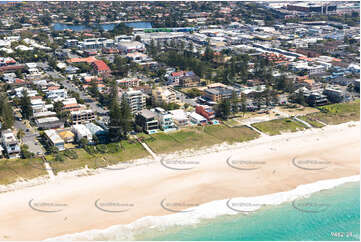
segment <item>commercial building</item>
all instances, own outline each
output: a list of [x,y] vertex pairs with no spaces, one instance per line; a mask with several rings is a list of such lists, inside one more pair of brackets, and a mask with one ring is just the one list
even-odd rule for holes
[[149,134],[151,134],[156,133],[159,127],[157,117],[155,113],[149,110],[145,109],[143,110],[142,110],[136,115],[135,120],[136,124],[142,127],[145,132]]
[[145,47],[143,43],[136,41],[119,41],[118,46],[119,50],[123,52],[124,53],[141,52],[143,52],[145,49]]

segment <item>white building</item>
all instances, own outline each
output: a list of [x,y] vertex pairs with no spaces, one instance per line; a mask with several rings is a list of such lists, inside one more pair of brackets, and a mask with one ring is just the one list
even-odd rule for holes
[[118,47],[122,52],[126,53],[137,52],[143,52],[145,49],[145,45],[143,43],[136,41],[121,41],[118,43]]
[[15,158],[20,158],[20,156],[21,150],[17,139],[13,132],[10,129],[2,131],[2,136],[1,138],[2,144],[6,153],[8,158],[10,159]]
[[160,129],[167,132],[168,131],[176,130],[176,127],[173,120],[173,116],[169,111],[165,111],[165,110],[159,107],[156,108],[151,110],[151,111],[155,113]]
[[46,136],[47,139],[47,143],[52,146],[56,147],[59,151],[61,151],[65,149],[64,146],[64,141],[57,133],[54,129],[49,129],[51,130],[45,130],[44,132]]
[[178,127],[181,126],[185,126],[189,124],[189,119],[186,113],[183,109],[179,109],[175,110],[171,110],[169,111],[172,115],[175,123]]
[[207,124],[207,119],[200,115],[195,112],[191,112],[193,113],[190,113],[189,118],[191,122],[191,123],[199,125],[203,125]]
[[82,124],[72,125],[72,132],[76,135],[76,139],[78,142],[83,138],[87,139],[89,143],[92,143],[93,141],[93,136],[89,129],[84,125]]
[[176,102],[176,93],[172,90],[171,90],[167,87],[158,87],[152,90],[152,103],[155,105],[160,105],[164,103],[169,104],[167,103],[172,103]]
[[126,92],[123,94],[129,105],[132,113],[136,113],[140,111],[146,107],[146,98],[145,94],[141,91],[137,90],[134,90],[130,89],[130,90]]

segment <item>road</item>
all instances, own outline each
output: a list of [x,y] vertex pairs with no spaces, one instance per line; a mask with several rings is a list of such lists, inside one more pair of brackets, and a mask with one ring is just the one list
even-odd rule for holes
[[91,109],[99,115],[104,116],[108,116],[106,115],[108,111],[104,109],[100,106],[97,106],[100,104],[96,101],[93,101],[89,98],[91,98],[86,92],[79,89],[79,87],[78,87],[69,81],[63,75],[56,71],[51,71],[47,73],[52,77],[59,80],[57,81],[64,86],[67,90],[70,90],[74,92],[79,93],[80,98],[84,100],[86,104],[90,106]]
[[[41,155],[45,152],[44,151],[40,143],[37,139],[37,138],[39,135],[38,131],[32,127],[29,127],[29,128],[21,121],[16,120],[14,123],[14,127],[18,130],[22,129],[23,130],[25,134],[22,138],[23,145],[24,144],[25,144],[29,147],[29,151],[32,152],[37,155]],[[25,131],[28,129],[30,131]]]

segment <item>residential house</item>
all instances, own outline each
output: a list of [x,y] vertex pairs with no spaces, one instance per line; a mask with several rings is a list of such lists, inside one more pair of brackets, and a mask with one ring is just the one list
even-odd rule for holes
[[6,154],[9,159],[16,158],[20,158],[21,149],[18,141],[12,130],[8,129],[2,131],[2,135],[1,139],[4,150]]
[[56,148],[60,151],[64,150],[64,141],[57,133],[54,129],[49,129],[51,130],[45,130],[44,132],[48,145]]
[[153,109],[150,111],[154,112],[158,121],[160,129],[166,132],[176,130],[176,127],[174,123],[172,115],[169,111],[165,111],[165,110],[159,107]]
[[185,75],[179,78],[179,85],[182,87],[195,87],[199,85],[200,83],[200,78],[193,72],[186,72]]
[[191,114],[190,112],[189,119],[192,124],[202,125],[206,125],[207,123],[207,119],[200,115],[195,112],[192,112]]
[[206,118],[209,122],[210,121],[215,118],[215,114],[214,110],[210,107],[205,105],[201,105],[197,106],[195,111],[199,114]]
[[187,126],[189,123],[189,119],[186,113],[183,109],[178,109],[176,110],[170,110],[169,112],[172,114],[174,122],[178,127]]
[[64,130],[59,132],[58,131],[58,135],[63,139],[65,143],[73,143],[75,139],[73,138],[75,138],[75,134],[69,130]]
[[84,138],[90,143],[94,142],[93,141],[93,136],[89,129],[84,125],[82,124],[72,125],[72,131],[76,136],[76,141],[78,142],[83,138]]
[[92,65],[94,69],[94,72],[98,75],[100,75],[107,76],[111,74],[111,69],[109,67],[104,61],[100,60],[95,60],[97,61],[92,62]]
[[159,127],[157,117],[155,113],[149,110],[145,109],[142,109],[135,117],[135,121],[137,125],[141,126],[146,133],[151,134],[156,133]]

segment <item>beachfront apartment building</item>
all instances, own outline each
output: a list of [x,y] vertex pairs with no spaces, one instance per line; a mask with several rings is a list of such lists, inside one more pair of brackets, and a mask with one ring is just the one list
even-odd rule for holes
[[64,150],[64,141],[58,134],[54,129],[49,129],[51,130],[45,130],[44,132],[46,139],[46,141],[49,146],[57,148],[60,151]]
[[172,114],[174,122],[178,127],[185,126],[187,126],[189,123],[189,119],[186,112],[182,109],[179,109],[175,110],[170,110],[169,112]]
[[152,101],[153,105],[161,105],[165,103],[167,104],[176,102],[176,93],[172,90],[171,90],[167,87],[158,87],[152,90]]
[[151,134],[156,133],[159,128],[158,120],[156,114],[150,110],[144,109],[145,110],[141,110],[136,116],[135,119],[135,123],[143,128],[143,129],[146,133]]
[[158,121],[160,129],[166,132],[176,130],[176,126],[174,123],[172,114],[168,111],[166,111],[162,108],[158,107],[150,110],[153,112],[154,112]]
[[190,112],[189,119],[192,124],[202,125],[206,125],[207,123],[207,119],[200,115],[195,112],[192,112],[191,114]]
[[215,118],[215,114],[214,110],[210,107],[205,105],[201,105],[197,106],[195,110],[196,112],[197,113],[201,115],[209,121]]
[[133,90],[131,89],[128,91],[123,93],[124,96],[130,107],[132,113],[134,114],[146,108],[146,98],[145,94],[141,91],[137,90]]
[[7,156],[9,159],[16,158],[20,158],[21,149],[18,141],[12,130],[8,129],[2,131],[1,141],[5,152]]
[[70,113],[72,124],[83,124],[91,122],[95,120],[95,115],[93,110],[89,109],[85,110],[71,111]]

